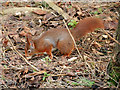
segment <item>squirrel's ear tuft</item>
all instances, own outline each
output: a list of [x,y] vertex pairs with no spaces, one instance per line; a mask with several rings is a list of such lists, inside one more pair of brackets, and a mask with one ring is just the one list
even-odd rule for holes
[[32,44],[31,45],[32,39],[32,35],[29,33],[27,33],[25,37],[26,37],[25,50],[25,56],[27,56],[27,52],[30,48]]
[[27,33],[26,36],[26,40],[30,45],[30,41],[32,41],[32,34],[31,33]]

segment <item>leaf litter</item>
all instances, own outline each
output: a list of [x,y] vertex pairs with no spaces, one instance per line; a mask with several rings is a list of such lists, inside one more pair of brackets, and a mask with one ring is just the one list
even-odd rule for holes
[[[88,87],[92,88],[97,87],[110,87],[108,86],[115,87],[111,84],[108,84],[107,80],[109,79],[106,69],[112,57],[113,58],[114,58],[113,53],[113,49],[115,46],[115,42],[114,42],[109,38],[103,32],[99,30],[97,30],[91,34],[89,34],[81,39],[77,44],[80,49],[81,54],[83,55],[86,61],[84,61],[80,62],[79,58],[75,58],[79,56],[76,50],[75,49],[69,57],[67,62],[61,61],[61,56],[60,52],[56,49],[57,50],[53,51],[54,56],[53,60],[48,59],[50,58],[44,58],[48,55],[44,54],[41,56],[32,56],[32,58],[28,60],[29,62],[40,70],[39,72],[33,69],[23,61],[21,57],[14,51],[13,52],[12,47],[6,39],[7,38],[3,38],[2,42],[3,46],[3,58],[1,62],[2,72],[0,81],[3,83],[0,83],[0,84],[2,88],[44,88],[66,88],[64,87],[71,88],[84,88]],[[33,36],[37,36],[41,34],[41,33],[50,29],[50,28],[65,27],[64,23],[62,22],[63,18],[60,14],[59,16],[56,11],[49,12],[38,10],[36,10],[29,14],[29,15],[24,12],[18,12],[13,14],[7,15],[5,20],[2,19],[3,23],[2,21],[0,24],[4,26],[7,31],[12,42],[18,51],[24,56],[25,53],[24,50],[26,39],[25,41],[25,36],[27,32],[32,32]],[[101,3],[89,5],[91,4],[73,3],[56,2],[55,4],[62,8],[63,10],[78,21],[86,17],[93,16],[99,16],[103,18],[105,23],[105,28],[112,37],[115,37],[115,29],[117,28],[118,18],[117,16],[115,7],[110,8],[112,7],[109,6],[115,4],[113,3],[108,3],[110,4],[103,3],[101,7]],[[39,7],[39,2],[35,2],[33,3],[29,2],[29,3],[13,3],[16,5],[13,7],[18,7],[22,5],[22,7],[27,6],[33,5],[33,7]],[[6,3],[2,6],[9,8],[12,8],[12,6],[8,4],[10,3]],[[69,23],[70,19],[66,22]],[[3,36],[5,36],[4,33],[3,31]],[[46,7],[50,9],[52,8],[48,7]],[[57,16],[54,15],[56,14]]]

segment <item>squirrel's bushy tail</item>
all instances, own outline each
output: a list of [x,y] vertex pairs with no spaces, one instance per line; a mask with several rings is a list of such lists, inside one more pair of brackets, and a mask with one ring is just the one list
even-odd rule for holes
[[98,28],[102,28],[103,29],[104,28],[104,24],[102,19],[93,17],[89,17],[87,18],[86,18],[82,20],[79,21],[79,22],[73,30],[71,30],[71,32],[75,40],[77,40],[84,36],[88,33],[92,32],[96,29]]

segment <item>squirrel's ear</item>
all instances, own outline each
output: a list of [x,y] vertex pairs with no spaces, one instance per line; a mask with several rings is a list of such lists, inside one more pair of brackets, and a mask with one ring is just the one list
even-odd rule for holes
[[30,48],[30,42],[27,35],[26,34],[26,38],[25,47],[25,55],[26,57],[28,53],[27,53]]
[[32,40],[32,36],[29,32],[27,35],[26,33],[26,40],[30,45],[30,43]]
[[27,53],[29,49],[33,46],[32,35],[30,34],[26,34],[25,38],[26,36],[25,48],[25,55],[26,57],[28,53]]
[[25,46],[26,50],[30,49],[30,47],[32,39],[32,35],[28,34],[26,34],[26,41]]
[[30,40],[28,36],[26,36],[26,43],[30,45]]

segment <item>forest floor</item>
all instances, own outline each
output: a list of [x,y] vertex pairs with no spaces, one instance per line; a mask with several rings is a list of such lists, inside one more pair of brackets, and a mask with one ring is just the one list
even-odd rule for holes
[[[38,36],[43,32],[53,28],[61,27],[65,27],[63,20],[63,16],[58,14],[55,10],[51,9],[48,4],[44,2],[39,2],[15,3],[5,2],[7,3],[2,3],[0,9],[1,9],[0,22],[0,28],[2,32],[1,37],[2,35],[2,46],[0,49],[2,54],[2,58],[0,60],[0,66],[1,70],[0,79],[0,87],[3,88],[100,88],[104,87],[107,88],[111,87],[116,88],[119,82],[115,79],[110,76],[109,67],[110,63],[115,61],[114,51],[116,43],[110,38],[101,30],[96,30],[92,33],[87,35],[79,40],[77,44],[79,50],[84,59],[83,61],[79,56],[77,50],[74,50],[70,56],[65,62],[61,60],[61,54],[57,49],[52,52],[54,56],[52,60],[46,55],[39,56],[35,55],[31,57],[27,58],[27,61],[38,69],[40,71],[34,70],[31,66],[27,64],[21,55],[25,57],[25,52],[24,50],[26,41],[25,36],[28,31],[34,36]],[[66,20],[69,28],[73,28],[76,23],[83,18],[93,16],[104,19],[105,28],[106,32],[112,37],[115,38],[118,21],[118,13],[115,7],[116,3],[72,3],[56,2],[55,4],[63,10],[63,11],[73,18]],[[40,10],[38,9],[30,11],[28,9],[24,9],[25,7],[30,8],[43,8],[49,11]],[[11,45],[10,40],[12,43]]]

